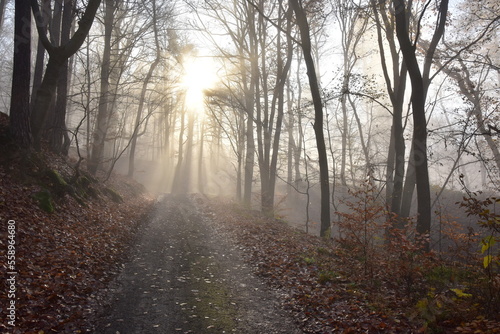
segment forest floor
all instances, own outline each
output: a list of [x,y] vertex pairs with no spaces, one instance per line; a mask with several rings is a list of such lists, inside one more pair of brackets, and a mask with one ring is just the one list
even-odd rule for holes
[[[19,334],[82,333],[94,319],[94,314],[102,302],[102,296],[111,280],[119,273],[141,226],[148,221],[147,216],[154,202],[141,184],[114,174],[105,184],[84,171],[75,169],[75,161],[47,152],[23,152],[10,139],[8,132],[8,117],[0,112],[0,265],[1,269],[0,314],[0,333]],[[101,180],[106,176],[98,175]]]

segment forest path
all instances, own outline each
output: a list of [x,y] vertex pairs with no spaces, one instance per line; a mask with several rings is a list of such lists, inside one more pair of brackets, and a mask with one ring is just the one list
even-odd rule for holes
[[168,333],[285,333],[289,334],[300,333],[288,314],[280,308],[276,293],[265,286],[263,282],[253,274],[243,261],[240,250],[224,235],[218,231],[209,215],[203,212],[203,198],[199,196],[175,196],[167,195],[159,202],[151,221],[147,224],[129,262],[125,264],[123,270],[110,287],[110,303],[103,312],[96,326],[96,333],[129,334]]

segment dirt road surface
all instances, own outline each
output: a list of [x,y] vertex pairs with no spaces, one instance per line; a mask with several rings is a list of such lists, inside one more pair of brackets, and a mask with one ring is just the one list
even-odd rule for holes
[[287,313],[280,308],[278,292],[271,290],[247,267],[237,246],[215,226],[213,219],[204,212],[202,196],[177,196],[167,195],[160,200],[150,222],[146,224],[138,243],[135,247],[129,262],[125,264],[122,271],[110,287],[109,304],[104,309],[96,324],[95,333],[111,334],[186,333],[253,333],[266,334],[279,333],[288,334],[301,333]]

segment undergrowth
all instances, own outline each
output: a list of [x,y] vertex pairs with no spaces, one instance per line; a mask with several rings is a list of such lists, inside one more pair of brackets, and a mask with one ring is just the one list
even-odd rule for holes
[[[453,328],[460,331],[488,329],[493,326],[500,328],[500,279],[498,246],[500,226],[500,218],[495,209],[500,200],[495,198],[478,199],[476,194],[468,194],[459,205],[465,209],[468,215],[476,217],[478,226],[482,228],[482,233],[475,232],[454,221],[443,221],[443,233],[448,241],[448,248],[440,251],[425,252],[424,247],[430,236],[417,235],[413,219],[402,219],[386,212],[383,203],[376,201],[376,187],[367,181],[356,191],[351,193],[351,200],[345,202],[348,211],[337,214],[342,218],[337,224],[339,235],[335,240],[341,250],[342,260],[347,271],[347,275],[353,280],[369,289],[369,300],[378,306],[383,298],[386,304],[400,304],[409,318],[421,324],[423,330],[430,332],[439,332]],[[404,227],[400,228],[402,220]]]

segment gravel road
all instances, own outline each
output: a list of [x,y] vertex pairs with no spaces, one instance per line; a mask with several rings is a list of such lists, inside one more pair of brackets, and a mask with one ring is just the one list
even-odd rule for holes
[[204,203],[202,196],[180,196],[166,195],[159,202],[150,222],[146,223],[143,233],[134,249],[129,262],[125,264],[122,271],[109,288],[108,304],[103,310],[96,324],[95,333],[111,334],[186,333],[254,333],[265,334],[280,333],[287,334],[302,333],[294,324],[288,313],[280,308],[278,292],[270,289],[257,277],[252,274],[252,270],[244,262],[240,250],[228,238],[216,228],[211,216],[204,213]]

